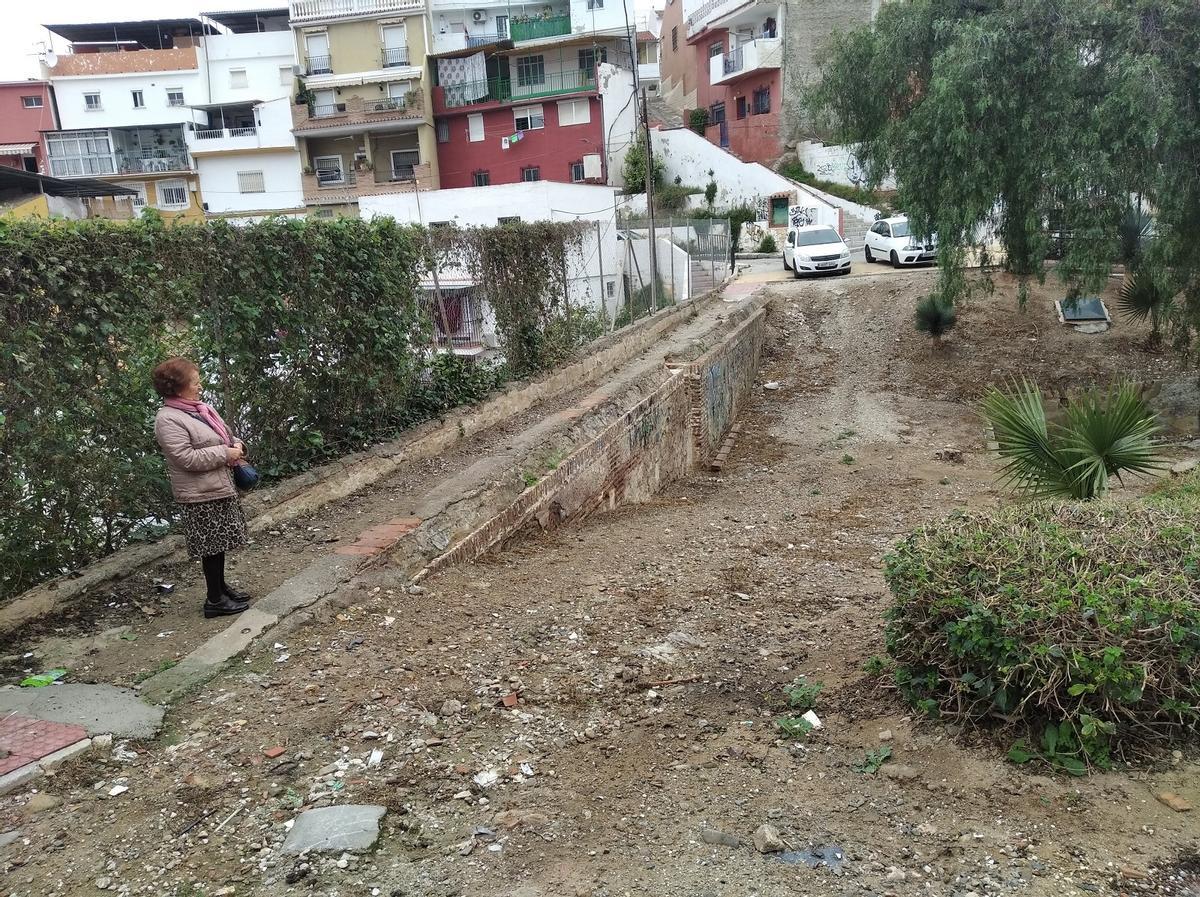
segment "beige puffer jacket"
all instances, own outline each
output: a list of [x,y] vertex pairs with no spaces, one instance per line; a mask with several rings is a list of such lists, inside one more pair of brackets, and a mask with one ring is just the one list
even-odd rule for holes
[[228,450],[216,432],[206,424],[177,409],[164,406],[158,410],[155,421],[155,435],[166,459],[173,494],[176,501],[187,504],[211,501],[237,495],[227,463]]

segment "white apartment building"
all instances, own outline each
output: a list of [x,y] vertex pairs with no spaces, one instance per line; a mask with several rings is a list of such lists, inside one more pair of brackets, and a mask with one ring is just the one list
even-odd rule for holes
[[59,177],[101,177],[137,191],[131,204],[108,201],[97,212],[128,218],[146,207],[156,208],[169,219],[236,216],[243,219],[303,209],[300,160],[291,131],[291,99],[295,83],[295,54],[286,7],[246,13],[217,13],[199,18],[47,26],[71,45],[69,54],[46,53],[42,67],[62,111],[59,130],[45,134],[50,172]]
[[206,125],[193,128],[187,135],[188,148],[197,168],[205,209],[210,216],[258,216],[274,213],[296,213],[304,209],[300,156],[292,131],[291,104],[297,78],[295,47],[286,7],[254,11],[202,14],[202,19],[220,33],[204,36],[208,101],[198,108],[206,115]]

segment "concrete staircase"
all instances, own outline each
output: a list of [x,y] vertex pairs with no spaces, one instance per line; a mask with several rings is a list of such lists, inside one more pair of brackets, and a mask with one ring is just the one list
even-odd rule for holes
[[715,278],[712,264],[707,259],[701,260],[692,258],[690,262],[690,297],[694,298],[710,291],[722,282],[726,272],[724,262],[716,263]]
[[656,124],[664,128],[678,128],[683,126],[683,120],[681,112],[670,104],[661,95],[648,95],[647,102],[647,111],[652,125]]

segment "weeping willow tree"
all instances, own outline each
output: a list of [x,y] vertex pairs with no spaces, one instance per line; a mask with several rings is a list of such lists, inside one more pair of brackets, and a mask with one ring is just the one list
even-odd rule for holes
[[1185,291],[1180,336],[1189,337],[1200,317],[1200,185],[1195,162],[1200,153],[1200,7],[1194,0],[914,0],[884,5],[873,25],[836,35],[827,49],[821,75],[805,95],[810,117],[824,138],[853,145],[873,187],[892,174],[916,232],[939,234],[941,271],[938,294],[953,302],[971,290],[964,266],[998,245],[1002,254],[995,260],[1022,279],[1042,278],[1057,237],[1066,233],[1059,270],[1073,296],[1102,287],[1113,263],[1129,253],[1126,225],[1131,207],[1155,209],[1156,235],[1144,264],[1170,269]]

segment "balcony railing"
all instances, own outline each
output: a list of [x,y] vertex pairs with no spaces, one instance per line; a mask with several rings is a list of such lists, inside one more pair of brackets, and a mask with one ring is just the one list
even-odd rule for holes
[[406,99],[402,97],[397,97],[365,102],[363,111],[369,113],[397,112],[404,111],[407,107]]
[[195,140],[217,139],[225,137],[225,130],[218,128],[219,129],[197,130],[194,134]]
[[561,94],[596,90],[595,74],[591,71],[579,70],[569,70],[564,72],[548,73],[535,83],[521,84],[511,78],[503,79],[499,78],[454,85],[442,85],[444,105],[446,109],[478,104],[529,100]]
[[357,181],[356,173],[353,169],[337,168],[320,168],[315,171],[318,187],[331,187],[354,186]]
[[198,130],[194,132],[193,136],[196,141],[227,138],[250,137],[254,137],[257,133],[256,127],[241,127],[243,128],[214,129]]
[[485,46],[506,41],[510,39],[508,35],[499,31],[495,33],[470,35],[466,35],[466,47],[471,48]]
[[730,74],[741,70],[744,63],[744,51],[742,47],[738,47],[731,53],[724,56],[723,65],[724,74]]
[[294,22],[330,18],[365,16],[411,10],[419,10],[425,7],[423,0],[290,0],[290,19]]
[[236,138],[239,137],[252,137],[256,135],[257,131],[256,127],[241,127],[228,129],[230,137]]
[[310,56],[306,58],[306,73],[311,76],[313,75],[328,74],[332,73],[332,69],[331,56],[327,55],[321,56]]
[[407,66],[409,65],[409,56],[407,47],[395,47],[393,48],[384,48],[381,55],[383,68],[389,68]]
[[343,102],[342,103],[328,104],[310,105],[309,110],[310,118],[325,118],[334,117],[346,113],[346,106]]
[[541,19],[535,19],[523,21],[511,21],[509,27],[512,41],[519,41],[532,40],[571,34],[571,20],[569,14]]

